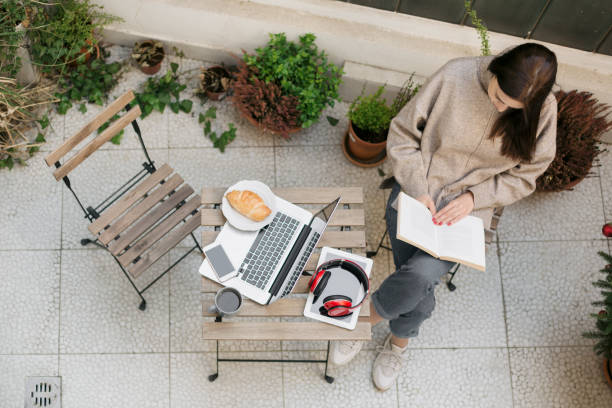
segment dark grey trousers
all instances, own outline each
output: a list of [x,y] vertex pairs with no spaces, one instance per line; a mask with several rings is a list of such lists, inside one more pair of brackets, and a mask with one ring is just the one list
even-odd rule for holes
[[391,332],[396,336],[400,338],[416,337],[423,321],[430,317],[435,305],[434,288],[454,264],[451,262],[438,259],[411,245],[396,239],[397,219],[397,211],[390,206],[400,192],[400,186],[396,183],[392,190],[386,209],[386,220],[396,271],[387,278],[376,292],[372,294],[372,299],[376,312],[385,319],[389,320]]

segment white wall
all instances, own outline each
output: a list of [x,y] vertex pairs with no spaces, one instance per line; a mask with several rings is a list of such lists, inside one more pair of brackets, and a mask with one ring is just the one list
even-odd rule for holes
[[[426,77],[451,58],[479,54],[480,42],[473,28],[329,0],[94,0],[109,12],[123,18],[125,22],[108,27],[104,37],[113,42],[131,46],[135,40],[148,37],[162,40],[179,47],[189,56],[212,61],[231,61],[228,52],[240,54],[241,49],[252,51],[267,41],[269,32],[284,32],[292,39],[308,31],[317,34],[317,45],[328,52],[331,60],[339,64],[349,61],[402,72],[415,72],[420,76]],[[601,101],[612,105],[612,57],[544,43],[556,53],[559,61],[558,83],[565,89],[577,89],[593,92]],[[523,39],[502,34],[490,33],[490,42],[493,54],[523,41]]]

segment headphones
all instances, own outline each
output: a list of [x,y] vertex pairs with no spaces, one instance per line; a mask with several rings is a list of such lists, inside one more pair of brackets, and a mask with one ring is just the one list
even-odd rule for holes
[[369,289],[369,279],[362,267],[352,261],[343,259],[336,259],[322,264],[317,269],[310,280],[308,284],[310,290],[314,296],[313,303],[317,301],[318,297],[322,294],[331,276],[331,271],[328,269],[339,268],[349,272],[356,277],[364,289],[364,294],[362,299],[354,305],[350,297],[343,295],[332,295],[328,296],[323,299],[323,306],[320,307],[319,312],[325,316],[335,318],[348,316],[352,314],[352,310],[360,306],[367,297]]

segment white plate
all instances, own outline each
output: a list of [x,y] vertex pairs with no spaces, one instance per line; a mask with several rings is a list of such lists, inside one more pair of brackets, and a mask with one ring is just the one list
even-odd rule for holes
[[[270,223],[276,214],[276,198],[268,186],[260,181],[252,180],[244,180],[235,184],[226,190],[223,196],[221,209],[228,222],[235,228],[246,231],[257,231]],[[249,190],[259,195],[271,211],[270,215],[260,222],[256,222],[241,214],[233,208],[227,200],[226,195],[233,190]]]

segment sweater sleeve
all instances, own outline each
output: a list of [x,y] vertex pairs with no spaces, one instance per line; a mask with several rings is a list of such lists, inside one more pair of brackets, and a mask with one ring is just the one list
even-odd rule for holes
[[413,98],[399,113],[391,122],[387,140],[387,153],[390,159],[394,176],[404,192],[415,198],[423,195],[428,194],[428,185],[420,147],[424,129],[426,125],[429,114],[433,108],[441,89],[443,77],[443,67],[429,78]]
[[495,175],[484,181],[469,188],[474,197],[474,210],[499,207],[511,204],[531,194],[536,189],[536,180],[548,167],[556,155],[556,141],[557,107],[553,96],[551,102],[545,104],[543,111],[540,117],[539,130],[536,141],[536,148],[532,162],[522,162],[505,172]]

